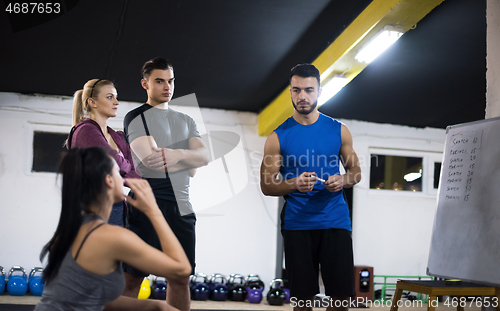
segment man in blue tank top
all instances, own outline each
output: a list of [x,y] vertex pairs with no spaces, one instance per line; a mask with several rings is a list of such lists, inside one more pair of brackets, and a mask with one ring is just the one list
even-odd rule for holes
[[[343,197],[342,189],[353,186],[361,180],[361,173],[358,158],[353,148],[352,137],[347,127],[338,121],[317,111],[317,101],[321,92],[319,71],[315,66],[308,64],[299,64],[290,71],[290,90],[292,102],[295,109],[294,114],[269,135],[265,144],[263,161],[261,167],[261,189],[265,195],[276,196],[284,196],[286,202],[281,213],[281,225],[284,242],[286,267],[294,310],[312,310],[314,296],[319,292],[318,282],[320,267],[326,295],[331,297],[329,309],[347,310],[348,298],[355,295],[354,285],[353,258],[351,231],[351,224],[348,207]],[[339,169],[341,161],[346,173],[341,175]]]

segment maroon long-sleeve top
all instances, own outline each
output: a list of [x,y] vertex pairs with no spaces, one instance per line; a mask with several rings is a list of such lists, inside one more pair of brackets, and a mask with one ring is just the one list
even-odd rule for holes
[[117,132],[109,127],[107,127],[108,132],[118,147],[121,152],[118,152],[109,145],[98,123],[91,119],[87,119],[74,126],[72,130],[73,135],[68,138],[72,140],[69,145],[72,148],[79,147],[83,148],[96,147],[101,147],[107,151],[116,161],[120,169],[121,176],[127,178],[142,178],[135,170],[130,148],[124,137],[123,132],[119,131]]

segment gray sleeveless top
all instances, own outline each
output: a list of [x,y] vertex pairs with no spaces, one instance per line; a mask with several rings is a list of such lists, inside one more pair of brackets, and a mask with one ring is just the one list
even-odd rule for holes
[[[35,311],[54,310],[87,310],[91,311],[104,309],[104,304],[111,302],[121,295],[125,287],[125,283],[120,263],[115,271],[106,275],[98,275],[83,269],[72,256],[70,248],[62,262],[57,275],[44,289],[42,300],[35,306]],[[95,215],[85,216],[84,223],[100,217]],[[75,257],[77,257],[80,249],[92,230],[85,237]]]

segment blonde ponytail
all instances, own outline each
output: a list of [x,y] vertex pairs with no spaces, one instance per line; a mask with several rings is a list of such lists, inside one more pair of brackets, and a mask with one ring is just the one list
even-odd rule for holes
[[74,95],[73,116],[73,126],[79,123],[85,119],[85,114],[83,106],[83,100],[82,98],[83,94],[83,90],[77,90]]

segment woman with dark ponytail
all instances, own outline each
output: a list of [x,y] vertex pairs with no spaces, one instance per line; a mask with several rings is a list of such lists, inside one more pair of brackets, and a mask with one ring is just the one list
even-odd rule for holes
[[180,244],[157,206],[155,198],[147,181],[140,179],[126,179],[125,184],[134,191],[135,200],[127,196],[127,200],[148,217],[158,235],[163,252],[148,245],[132,232],[124,228],[107,223],[114,203],[124,201],[123,187],[124,181],[120,175],[119,167],[111,156],[103,149],[95,148],[72,148],[62,159],[59,172],[62,176],[62,204],[59,224],[53,237],[44,247],[40,256],[41,261],[48,255],[48,262],[44,271],[45,287],[42,299],[36,306],[35,311],[52,310],[128,310],[177,310],[164,302],[157,300],[142,300],[121,296],[125,283],[120,262],[124,262],[154,275],[181,279],[185,278],[191,273],[191,266]]
[[[93,147],[103,147],[114,158],[120,169],[121,176],[125,178],[141,178],[135,170],[129,145],[127,144],[122,131],[116,132],[107,125],[108,119],[117,115],[117,108],[119,104],[117,97],[117,92],[112,82],[108,80],[92,79],[87,82],[82,89],[75,92],[74,96],[73,119],[73,125],[67,143],[68,149],[78,147],[84,148]],[[124,206],[123,202],[118,202],[113,208],[109,221],[110,224],[124,226],[124,221],[123,214]]]

